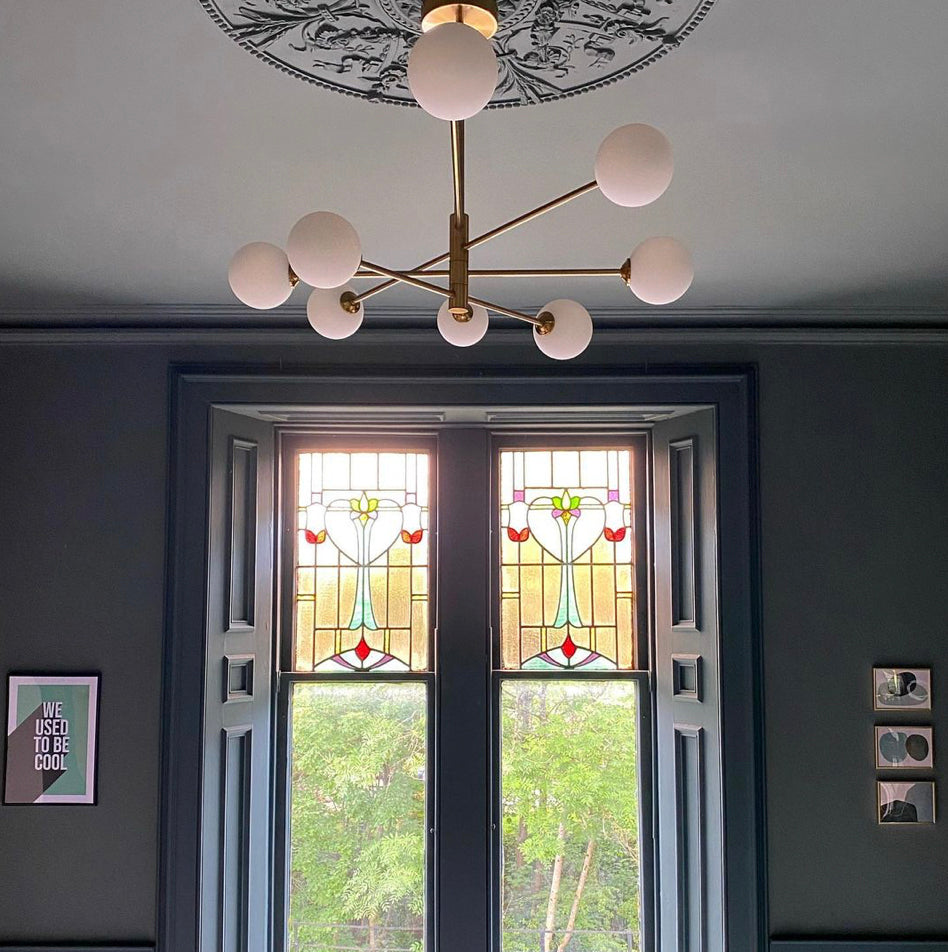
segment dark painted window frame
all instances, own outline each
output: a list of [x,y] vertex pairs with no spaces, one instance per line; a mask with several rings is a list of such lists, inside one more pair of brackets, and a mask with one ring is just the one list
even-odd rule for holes
[[[191,952],[198,947],[201,738],[203,663],[199,620],[204,616],[204,572],[194,570],[206,553],[208,426],[211,407],[382,405],[409,407],[462,405],[577,406],[714,406],[719,420],[719,520],[732,531],[722,533],[719,548],[722,639],[723,721],[727,762],[741,769],[725,769],[724,794],[726,818],[724,861],[727,884],[727,944],[730,949],[765,948],[767,939],[763,737],[759,625],[758,512],[756,456],[756,378],[752,367],[677,368],[646,375],[582,368],[554,374],[524,376],[516,367],[494,367],[470,376],[416,369],[409,379],[393,369],[376,369],[372,374],[322,370],[314,376],[280,376],[244,369],[175,366],[170,373],[170,442],[168,591],[163,694],[158,948],[164,952]],[[451,936],[439,932],[443,949]]]

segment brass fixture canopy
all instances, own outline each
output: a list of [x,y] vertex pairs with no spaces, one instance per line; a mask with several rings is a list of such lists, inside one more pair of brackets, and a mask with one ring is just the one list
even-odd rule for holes
[[498,29],[498,8],[496,0],[469,0],[463,3],[446,3],[442,0],[424,0],[422,7],[422,31],[426,32],[441,24],[451,22],[461,22],[475,29],[488,39],[492,38]]

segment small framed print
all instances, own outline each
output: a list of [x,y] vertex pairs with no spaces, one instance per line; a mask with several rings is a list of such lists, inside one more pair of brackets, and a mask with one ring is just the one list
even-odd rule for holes
[[9,676],[4,797],[4,804],[94,804],[96,790],[97,736],[100,675],[55,675],[19,674]]
[[894,726],[876,726],[875,731],[875,751],[876,767],[882,769],[920,769],[933,767],[932,727]]
[[930,781],[919,781],[899,782],[877,781],[879,822],[883,824],[918,824],[935,822],[935,784]]
[[878,667],[873,669],[873,693],[875,710],[931,710],[931,671],[927,668],[886,668]]

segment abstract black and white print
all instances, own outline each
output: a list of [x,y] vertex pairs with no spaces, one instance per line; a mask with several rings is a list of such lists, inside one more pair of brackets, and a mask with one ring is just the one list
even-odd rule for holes
[[931,709],[931,673],[929,668],[880,668],[873,668],[873,684],[874,706],[876,710],[906,709],[925,710]]
[[878,781],[878,792],[879,823],[900,823],[904,824],[931,823],[935,822],[935,786],[933,782],[907,782],[901,783]]
[[876,742],[876,767],[883,769],[916,769],[933,767],[932,728],[907,726],[901,727],[880,726],[875,728]]

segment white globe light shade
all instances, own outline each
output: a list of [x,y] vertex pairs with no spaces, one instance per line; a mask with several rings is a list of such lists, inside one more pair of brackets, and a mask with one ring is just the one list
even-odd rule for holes
[[538,317],[545,312],[552,314],[554,321],[554,327],[549,333],[541,334],[538,328],[534,327],[534,339],[539,349],[548,356],[555,359],[566,360],[578,356],[587,348],[592,336],[592,320],[587,310],[577,302],[566,299],[558,299],[549,303],[538,313]]
[[346,286],[332,289],[314,289],[310,295],[307,304],[307,316],[310,324],[316,332],[327,338],[336,340],[348,337],[355,333],[361,325],[364,317],[364,305],[360,305],[358,312],[351,313],[344,309],[340,300],[341,296],[346,293],[357,294],[351,286]]
[[287,255],[294,272],[306,283],[318,288],[335,288],[347,283],[360,266],[362,253],[360,240],[353,226],[344,218],[332,212],[320,211],[306,215],[298,221],[291,231],[287,243]]
[[603,194],[613,203],[626,207],[640,207],[653,202],[667,189],[673,174],[673,161],[671,145],[662,132],[648,125],[637,123],[619,127],[607,136],[600,145],[595,162],[595,178]]
[[496,56],[491,42],[476,30],[462,23],[443,23],[416,39],[409,57],[407,67],[408,82],[413,97],[424,110],[436,118],[451,121],[458,121],[470,118],[486,106],[496,89],[498,70]]
[[694,269],[690,253],[680,242],[670,237],[653,237],[645,240],[636,247],[630,256],[629,288],[643,302],[656,305],[668,304],[680,298],[688,289],[693,281]]
[[457,321],[449,309],[449,303],[446,299],[438,311],[437,320],[437,327],[443,338],[450,344],[460,347],[466,347],[475,344],[483,338],[488,328],[489,321],[488,314],[485,308],[479,305],[470,305],[473,314],[469,321],[463,322]]
[[289,275],[289,264],[287,256],[281,248],[266,242],[253,242],[240,248],[231,259],[228,271],[228,278],[231,289],[241,302],[256,309],[269,309],[279,306],[288,299],[293,289]]

